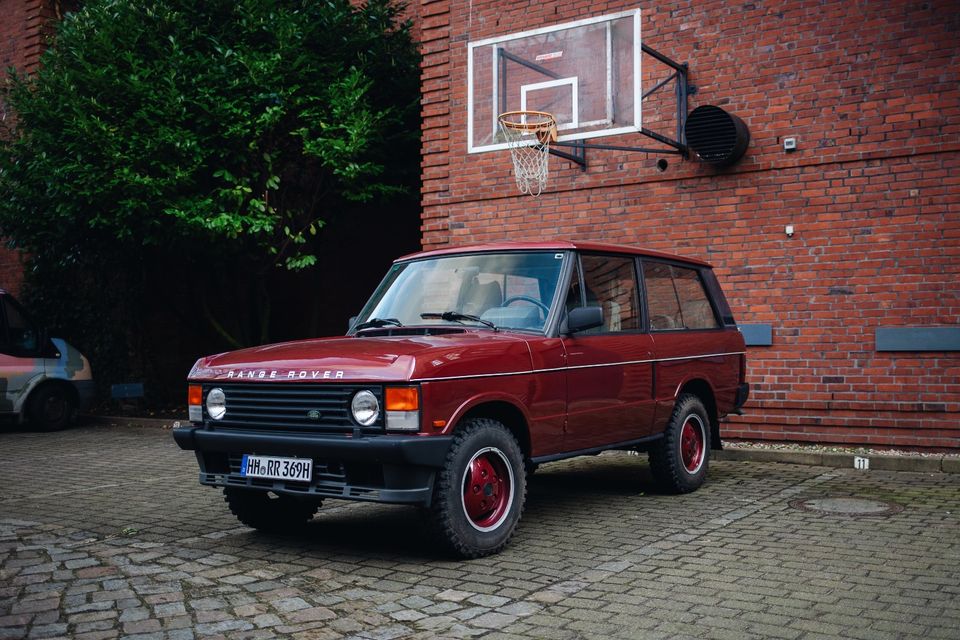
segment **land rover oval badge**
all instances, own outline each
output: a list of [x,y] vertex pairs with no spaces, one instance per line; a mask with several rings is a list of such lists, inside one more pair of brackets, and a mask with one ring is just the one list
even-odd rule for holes
[[307,412],[307,418],[314,421],[319,421],[322,415],[318,410],[311,410]]

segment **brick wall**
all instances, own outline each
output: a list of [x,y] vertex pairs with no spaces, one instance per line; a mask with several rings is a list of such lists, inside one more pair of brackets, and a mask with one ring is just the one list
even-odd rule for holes
[[[49,0],[0,0],[0,68],[3,74],[2,83],[6,78],[6,70],[12,67],[21,72],[29,72],[36,68],[47,41],[52,32],[52,21],[60,15],[62,3]],[[23,278],[23,268],[19,252],[0,245],[0,286],[18,296]],[[0,99],[0,136],[11,124],[13,116]]]
[[[753,136],[745,159],[721,173],[695,161],[671,160],[666,172],[656,171],[657,155],[590,150],[587,171],[552,157],[550,183],[539,199],[516,195],[508,152],[466,154],[467,42],[637,7],[629,2],[514,2],[423,0],[417,9],[423,53],[423,244],[427,248],[503,239],[562,238],[594,239],[644,246],[705,259],[714,264],[739,322],[772,324],[773,346],[749,348],[749,380],[754,392],[743,417],[733,417],[724,427],[725,437],[960,448],[960,352],[888,353],[875,350],[876,327],[957,326],[960,321],[960,47],[960,12],[951,0],[920,2],[661,2],[642,5],[643,42],[690,67],[690,82],[698,88],[689,105],[718,104],[743,118]],[[670,127],[671,102],[644,102],[644,125]],[[651,146],[648,138],[625,136],[603,142]],[[783,136],[796,137],[799,150],[788,155],[781,147]],[[783,232],[787,223],[795,226],[793,238]]]

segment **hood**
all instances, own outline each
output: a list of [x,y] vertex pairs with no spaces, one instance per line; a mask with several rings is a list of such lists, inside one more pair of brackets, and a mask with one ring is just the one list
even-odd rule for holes
[[198,360],[189,374],[190,380],[255,380],[269,382],[353,382],[406,381],[528,371],[532,368],[530,352],[526,340],[515,335],[468,330],[462,333],[444,335],[325,338],[268,345],[210,356]]

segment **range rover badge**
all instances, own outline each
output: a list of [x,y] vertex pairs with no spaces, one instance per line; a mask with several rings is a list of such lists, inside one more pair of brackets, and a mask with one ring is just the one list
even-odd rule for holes
[[307,412],[307,418],[315,421],[319,421],[322,415],[318,410],[311,410]]

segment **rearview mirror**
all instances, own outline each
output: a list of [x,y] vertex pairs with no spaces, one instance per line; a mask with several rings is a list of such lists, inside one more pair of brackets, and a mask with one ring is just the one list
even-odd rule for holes
[[597,306],[590,306],[586,307],[578,307],[571,310],[568,314],[566,322],[566,333],[572,334],[598,327],[603,326],[603,316],[601,307]]

